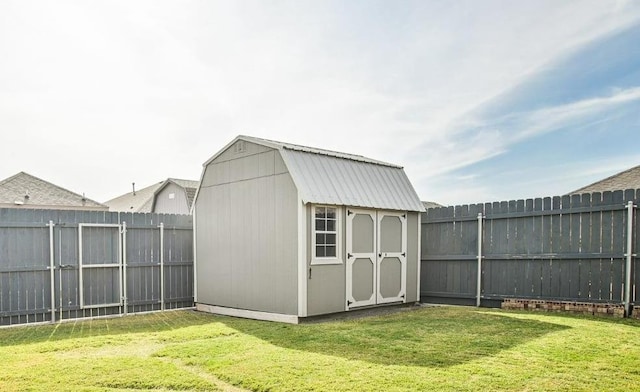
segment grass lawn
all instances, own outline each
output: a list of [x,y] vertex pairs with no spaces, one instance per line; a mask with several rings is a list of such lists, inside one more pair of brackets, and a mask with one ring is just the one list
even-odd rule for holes
[[0,329],[0,391],[45,390],[241,390],[270,391],[315,390],[338,391],[450,390],[454,391],[527,390],[611,390],[630,391],[640,389],[640,321],[609,319],[542,313],[524,313],[460,307],[427,307],[367,318],[298,325],[289,325],[216,316],[188,311],[181,311],[48,325]]

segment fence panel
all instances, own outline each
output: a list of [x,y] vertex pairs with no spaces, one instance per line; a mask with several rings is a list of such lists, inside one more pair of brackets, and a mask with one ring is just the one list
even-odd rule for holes
[[[640,190],[621,191],[551,197],[429,209],[422,217],[422,242],[421,297],[423,301],[473,304],[476,298],[477,254],[477,225],[473,215],[479,212],[483,214],[481,298],[485,303],[511,298],[620,303],[624,301],[626,238],[631,234],[635,253],[640,243],[637,232],[640,227],[635,218],[633,233],[627,233],[627,202],[632,201],[637,205],[640,198]],[[640,273],[636,272],[639,263],[634,254],[632,266],[632,302],[640,295]]]
[[[0,209],[0,325],[8,325],[159,310],[164,308],[160,293],[164,289],[166,308],[193,307],[193,275],[192,220],[191,216],[85,211]],[[164,288],[161,281],[161,250],[166,255]],[[160,244],[160,222],[164,225],[167,242]],[[53,253],[53,273],[49,267]],[[54,225],[52,231],[48,225],[50,220]]]

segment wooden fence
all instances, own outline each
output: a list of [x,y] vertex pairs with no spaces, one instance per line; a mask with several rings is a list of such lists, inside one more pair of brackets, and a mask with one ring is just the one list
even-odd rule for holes
[[640,198],[640,190],[621,191],[477,204],[429,209],[422,217],[421,282],[421,297],[423,301],[494,306],[509,298],[625,304],[627,313],[640,294],[640,275],[638,262],[634,252],[638,247],[638,222],[636,218],[637,205]]
[[0,209],[0,326],[38,322],[52,322],[68,319],[160,310],[193,306],[193,272],[192,217],[183,215],[47,210]]

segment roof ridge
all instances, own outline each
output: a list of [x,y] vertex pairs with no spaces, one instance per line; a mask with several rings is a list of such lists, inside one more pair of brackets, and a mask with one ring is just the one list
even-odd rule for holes
[[640,169],[640,165],[637,165],[622,171],[613,174],[603,179],[601,179],[592,183],[582,187],[572,192],[573,194],[582,192],[584,190],[598,184],[622,175],[626,173],[630,172],[634,170]]
[[20,172],[12,176],[0,181],[0,185],[7,183],[21,175],[27,176],[42,182],[48,185],[69,193],[87,201],[89,201],[97,204],[98,206],[107,207],[105,204],[99,202],[92,199],[88,198],[84,195],[81,195],[68,189],[53,183],[31,174],[24,171],[20,171]]
[[345,159],[347,159],[397,168],[404,168],[399,165],[370,158],[366,156],[319,148],[307,146],[261,138],[245,135],[240,135],[235,139],[243,139],[248,141],[261,142],[265,142],[270,144],[274,144],[281,148],[310,153],[335,157]]

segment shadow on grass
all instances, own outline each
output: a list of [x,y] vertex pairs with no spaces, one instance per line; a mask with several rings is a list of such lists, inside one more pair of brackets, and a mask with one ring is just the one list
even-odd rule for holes
[[564,330],[570,327],[534,320],[524,320],[466,309],[445,307],[424,309],[375,317],[315,324],[290,325],[267,322],[260,322],[229,318],[221,321],[228,327],[284,348],[304,351],[386,365],[433,367],[448,367],[468,362],[483,357],[494,355],[502,351],[538,338],[544,335]]
[[147,334],[173,330],[185,327],[208,324],[212,322],[211,315],[188,310],[183,311],[161,312],[110,318],[90,319],[80,319],[47,325],[22,325],[14,327],[0,329],[0,347],[47,342],[58,342],[70,339],[76,339],[100,337],[108,338],[128,334]]

